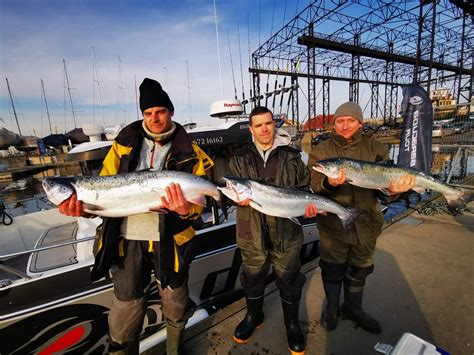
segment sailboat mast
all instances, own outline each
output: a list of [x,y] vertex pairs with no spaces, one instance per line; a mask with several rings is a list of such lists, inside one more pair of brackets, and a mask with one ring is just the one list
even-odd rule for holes
[[18,130],[20,135],[22,135],[19,123],[17,116],[17,115],[14,104],[11,91],[9,84],[8,78],[6,78],[7,87],[8,89],[11,102],[15,119],[17,124]]
[[188,97],[187,104],[189,112],[189,119],[192,124],[193,121],[192,113],[191,96],[191,88],[189,76],[189,67],[187,59],[186,62],[186,84],[188,93]]
[[65,59],[63,59],[63,63],[64,71],[67,87],[69,97],[70,101],[73,118],[74,126],[74,128],[77,128],[76,120],[75,116],[75,112],[73,103],[71,91],[66,67],[66,63]]
[[[93,62],[93,80],[94,84],[97,84],[100,106],[104,127],[105,125],[105,117],[103,107],[103,103],[101,95],[100,82],[98,76],[97,66],[96,63],[94,47],[92,46],[91,45],[91,50]],[[93,108],[94,106],[93,113],[93,119],[95,123],[95,106],[93,102]],[[93,95],[95,96],[94,93],[93,91]]]
[[46,109],[49,125],[51,135],[52,133],[53,135],[51,123],[49,110],[46,98],[44,86],[44,83],[42,79],[40,79],[41,84],[42,88],[43,95]]
[[134,75],[135,89],[135,94],[136,106],[137,120],[139,120],[140,119],[139,112],[138,98],[138,94],[136,93],[138,93],[137,86],[136,75]]
[[126,123],[126,109],[124,91],[125,87],[123,81],[122,71],[121,64],[121,59],[119,55],[118,58],[118,82],[117,103],[117,107],[119,107],[119,98],[120,100],[122,105],[123,117],[123,123]]

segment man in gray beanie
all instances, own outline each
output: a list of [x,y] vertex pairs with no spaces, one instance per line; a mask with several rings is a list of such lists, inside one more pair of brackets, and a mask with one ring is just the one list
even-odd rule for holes
[[[183,334],[187,320],[193,313],[195,303],[189,298],[188,285],[189,266],[194,256],[192,239],[195,234],[192,223],[200,214],[203,208],[186,200],[179,184],[171,183],[166,189],[166,195],[156,202],[157,208],[168,210],[167,214],[147,213],[120,218],[104,218],[96,239],[98,249],[94,266],[91,272],[91,279],[95,281],[111,273],[114,286],[114,295],[108,318],[109,332],[109,354],[139,354],[139,339],[147,309],[147,297],[153,269],[161,301],[162,313],[166,321],[167,338],[166,343],[167,355],[183,354]],[[133,122],[120,131],[103,162],[100,175],[113,175],[152,168],[156,170],[178,170],[203,176],[213,165],[212,160],[197,146],[193,144],[183,127],[172,120],[174,108],[168,95],[157,81],[145,77],[140,87],[140,108],[144,118]],[[65,215],[79,216],[84,215],[82,203],[75,194],[59,206],[59,211]]]
[[[320,160],[338,157],[342,157],[374,162],[389,160],[388,148],[383,144],[371,138],[362,135],[363,112],[360,106],[354,102],[346,102],[337,108],[334,115],[334,127],[331,138],[317,145],[310,154],[308,163],[311,173],[311,187],[315,193],[325,195],[344,205],[358,208],[366,212],[355,221],[355,228],[350,232],[345,232],[337,216],[330,214],[324,217],[318,217],[317,224],[320,234],[320,264],[326,303],[322,316],[322,321],[328,332],[336,328],[340,309],[340,297],[342,286],[344,284],[344,301],[342,305],[342,313],[366,331],[373,333],[381,333],[381,327],[377,321],[363,310],[362,305],[364,287],[366,278],[374,269],[373,257],[377,238],[381,233],[384,220],[377,198],[377,191],[358,187],[346,183],[345,169],[341,169],[338,178],[331,179],[311,168]],[[390,194],[396,194],[408,191],[413,185],[414,177],[408,174],[390,185]]]

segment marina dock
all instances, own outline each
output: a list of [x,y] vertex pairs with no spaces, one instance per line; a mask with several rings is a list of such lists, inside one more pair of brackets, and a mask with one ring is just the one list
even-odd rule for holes
[[[307,339],[306,354],[359,355],[381,354],[373,349],[377,343],[395,345],[405,332],[409,332],[443,349],[451,354],[474,354],[474,303],[471,298],[474,293],[474,252],[474,214],[468,212],[458,216],[439,214],[428,216],[411,210],[395,223],[385,227],[378,241],[375,256],[375,271],[367,280],[364,308],[378,320],[382,327],[382,333],[378,335],[370,334],[361,329],[357,329],[352,321],[340,319],[338,326],[333,332],[327,332],[320,326],[320,316],[324,303],[324,295],[319,267],[317,261],[305,266],[304,270],[307,278],[300,310],[300,320]],[[264,308],[265,322],[246,345],[237,345],[232,339],[233,331],[245,314],[245,303],[243,299],[214,314],[206,320],[188,329],[186,336],[186,349],[189,354],[288,354],[286,335],[278,290],[273,283],[267,286]],[[164,353],[163,343],[146,354]]]

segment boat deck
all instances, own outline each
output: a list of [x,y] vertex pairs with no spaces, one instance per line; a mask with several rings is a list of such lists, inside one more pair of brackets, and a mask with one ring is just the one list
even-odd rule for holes
[[[300,310],[300,319],[308,338],[306,354],[363,355],[380,354],[373,349],[377,342],[395,345],[405,332],[409,332],[453,354],[474,354],[474,303],[471,298],[474,293],[474,232],[474,214],[470,213],[455,217],[444,214],[428,216],[414,212],[385,228],[378,242],[375,257],[375,272],[368,279],[363,307],[381,323],[382,333],[378,335],[370,334],[361,329],[357,329],[350,320],[341,320],[335,331],[327,332],[320,326],[320,316],[324,299],[320,270],[315,261],[304,267],[307,279]],[[278,291],[273,283],[268,286],[264,305],[265,323],[246,345],[236,345],[232,339],[233,330],[245,314],[245,302],[241,300],[218,312],[199,324],[188,329],[186,336],[186,348],[189,354],[288,354],[286,336]],[[149,353],[161,353],[165,347],[161,344]]]

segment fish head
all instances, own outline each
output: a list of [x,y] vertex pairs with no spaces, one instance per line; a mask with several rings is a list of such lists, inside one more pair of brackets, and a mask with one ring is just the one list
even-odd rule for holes
[[74,187],[72,184],[72,179],[63,177],[49,177],[42,180],[42,186],[49,200],[56,205],[60,204],[71,196],[75,191]]
[[313,167],[313,169],[320,173],[321,173],[332,179],[337,179],[339,176],[339,171],[341,167],[340,164],[338,164],[337,160],[329,159],[327,160],[322,160],[317,162]]
[[252,197],[252,188],[251,190],[250,182],[246,179],[239,178],[235,177],[222,177],[225,183],[225,187],[217,187],[227,197],[235,202],[243,201]]

